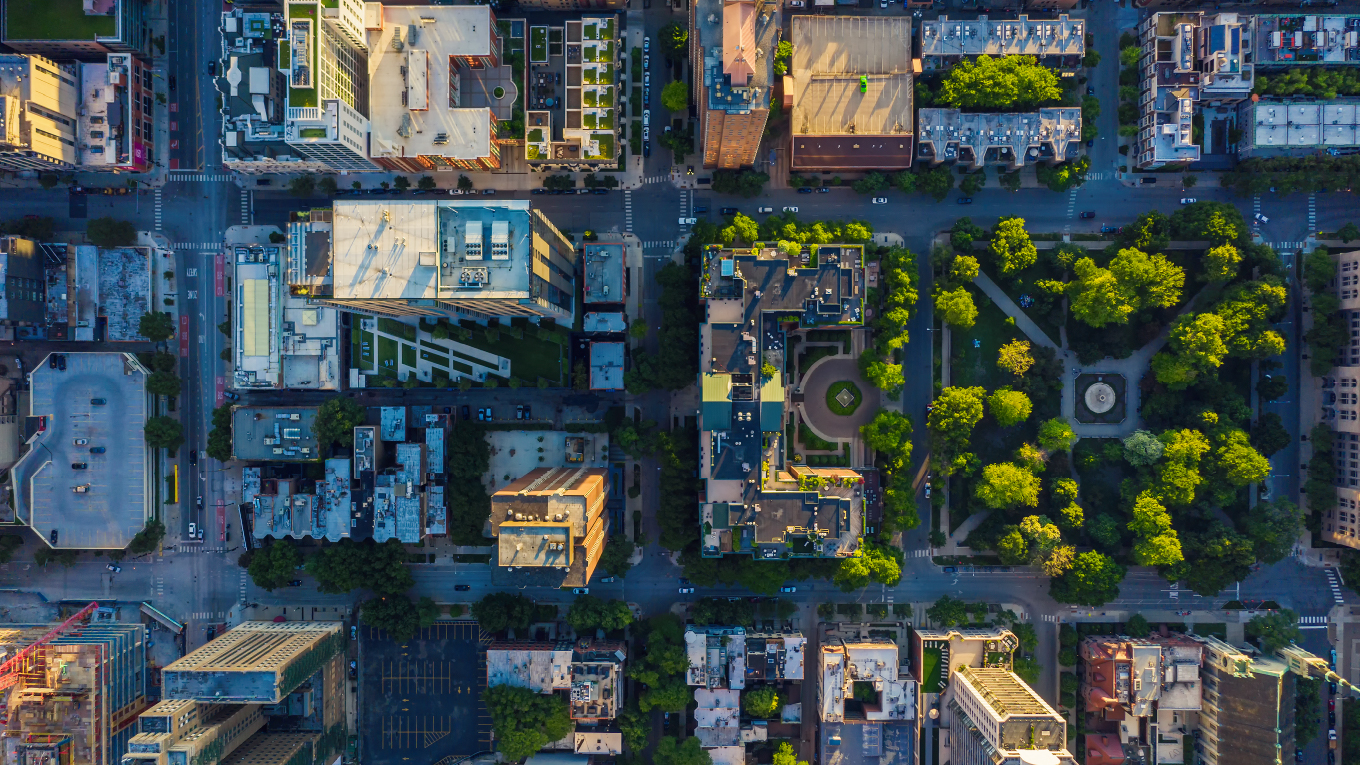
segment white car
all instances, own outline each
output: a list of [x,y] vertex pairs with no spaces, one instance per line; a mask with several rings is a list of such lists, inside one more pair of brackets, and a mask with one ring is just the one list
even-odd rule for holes
[[580,588],[572,588],[572,595],[585,595],[589,593],[589,587],[582,587]]
[[650,123],[650,110],[648,109],[643,111],[642,122],[644,127],[648,127]]
[[649,126],[644,124],[642,136],[644,142],[649,140],[650,135]]
[[643,47],[644,53],[649,52],[650,44],[650,37],[644,37],[644,43]]
[[881,204],[887,204],[889,199],[880,197],[872,198],[872,204],[878,205]]
[[691,587],[685,588],[679,588],[679,594],[692,594],[695,592],[695,588]]
[[1180,204],[1185,205],[1192,204],[1198,201],[1194,198],[1183,198],[1180,200]]
[[197,535],[197,524],[194,522],[190,522],[188,529],[188,533],[190,538],[195,538]]
[[783,212],[787,212],[798,213],[798,207],[794,206],[786,206],[782,208]]
[[1269,218],[1259,213],[1255,213],[1253,217],[1256,222],[1263,224],[1269,223]]
[[[795,593],[798,589],[794,586],[785,586],[780,589],[780,593]],[[886,0],[883,1],[886,2]]]
[[650,59],[648,54],[644,54],[643,61],[643,65],[644,71],[649,70],[649,63]]
[[697,218],[693,217],[686,218],[682,217],[678,219],[678,225],[684,226],[685,225],[695,225],[697,222]]
[[645,71],[643,79],[644,88],[650,88],[650,71]]
[[769,214],[773,212],[773,207],[763,206],[758,208],[758,213],[763,214]]
[[88,444],[88,438],[75,438],[74,441],[74,445],[81,446]]

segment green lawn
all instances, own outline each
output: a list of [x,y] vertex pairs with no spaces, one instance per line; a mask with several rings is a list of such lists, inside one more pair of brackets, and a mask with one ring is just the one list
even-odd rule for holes
[[548,59],[548,51],[547,46],[548,28],[540,26],[536,26],[530,28],[530,63],[546,63]]
[[84,14],[82,0],[55,0],[48,2],[40,0],[9,0],[5,9],[6,32],[10,40],[74,40],[89,41],[99,36],[113,36],[117,30],[117,20],[115,15],[100,16]]
[[558,386],[563,385],[563,347],[557,343],[545,341],[530,335],[519,341],[503,333],[495,343],[488,342],[484,330],[480,328],[474,330],[470,340],[458,342],[510,359],[512,374],[527,383],[536,384],[539,377],[547,379],[551,385]]
[[[826,392],[826,404],[833,414],[848,416],[854,413],[864,399],[861,391],[855,383],[847,380],[843,380],[832,384]],[[848,390],[854,397],[849,406],[842,406],[837,397],[842,390]]]
[[922,683],[921,692],[926,693],[939,693],[943,690],[944,686],[939,675],[942,658],[941,649],[923,646],[922,653]]
[[[968,285],[979,311],[975,326],[968,330],[951,330],[951,384],[955,386],[981,386],[990,391],[1010,382],[1010,375],[996,366],[1000,347],[1010,341],[1025,337],[1016,327],[1008,323],[1006,314],[975,287]],[[976,340],[979,347],[973,347]]]
[[380,336],[377,342],[378,357],[377,361],[379,373],[389,376],[396,376],[397,366],[400,350],[400,343],[392,338]]
[[837,348],[830,346],[813,346],[798,356],[798,370],[800,375],[805,374],[808,369],[817,361],[824,357],[838,355]]
[[410,345],[402,344],[401,348],[402,362],[404,366],[414,369],[417,365],[417,352],[415,347]]
[[[374,369],[374,345],[375,337],[373,333],[361,330],[356,330],[351,334],[352,340],[352,347],[351,358],[356,362],[356,368],[366,371]],[[363,348],[366,343],[367,349]]]
[[378,330],[385,334],[404,339],[410,342],[415,342],[417,338],[417,330],[415,326],[407,324],[388,318],[378,318]]
[[424,360],[433,364],[438,365],[447,366],[449,362],[448,356],[431,352],[421,347],[419,353],[420,359]]
[[798,426],[798,440],[806,449],[818,451],[832,451],[836,449],[836,444],[824,440],[814,434],[805,424],[800,422]]

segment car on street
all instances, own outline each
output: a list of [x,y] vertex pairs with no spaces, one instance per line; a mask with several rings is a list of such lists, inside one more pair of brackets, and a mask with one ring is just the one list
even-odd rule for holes
[[302,580],[298,579],[288,581],[288,586],[293,587],[298,587],[302,585]]
[[90,402],[92,406],[93,405],[101,406],[106,404],[107,402],[105,398],[92,398]]
[[929,481],[924,484],[924,494],[925,498],[931,498],[931,485]]
[[79,446],[88,445],[88,438],[75,438],[73,444]]
[[210,61],[208,67],[208,71],[209,75],[215,77],[217,72],[217,68],[216,61]]
[[679,594],[692,594],[695,592],[695,588],[691,587],[683,587],[678,590]]
[[881,197],[876,197],[872,199],[872,204],[878,205],[883,204],[887,204],[889,199]]
[[970,197],[960,197],[956,199],[956,203],[960,205],[969,205],[973,203],[973,199]]
[[94,447],[90,447],[89,452],[93,454],[102,454],[106,452],[106,448],[102,446],[98,446]]
[[814,193],[812,187],[801,187],[797,189],[797,193],[802,194],[809,194]]
[[648,53],[650,48],[650,37],[644,37],[644,44],[643,49],[644,53]]
[[643,60],[643,67],[644,71],[649,70],[650,66],[650,59],[649,55],[644,55]]
[[1194,198],[1180,198],[1180,205],[1187,205],[1195,203],[1197,200]]
[[783,593],[795,593],[797,590],[796,586],[784,586],[786,587],[781,587],[780,592]]
[[1095,95],[1095,90],[1093,86],[1088,85],[1087,90],[1087,95]]
[[720,214],[726,216],[733,215],[737,215],[739,212],[738,208],[734,207],[721,207],[720,210]]
[[351,625],[350,632],[350,636],[351,640],[357,640],[357,625]]
[[1304,763],[1304,753],[1302,748],[1296,748],[1295,752],[1295,756],[1296,762]]
[[650,101],[650,90],[644,90],[643,95],[643,106],[648,108]]
[[527,420],[532,418],[531,405],[526,404],[523,405],[524,417]]
[[957,568],[953,566],[947,566],[943,568],[943,573],[950,574],[957,573]]
[[74,470],[83,470],[88,468],[88,463],[81,462],[71,463],[71,468]]
[[773,208],[768,206],[762,206],[758,208],[758,213],[763,214],[769,214],[774,212]]
[[485,195],[494,195],[498,192],[493,188],[483,189],[482,194]]
[[196,507],[199,509],[203,509],[204,503],[203,497],[200,494],[196,499]]
[[122,569],[121,570],[121,566],[114,564],[108,564],[105,569],[115,573],[120,573]]
[[578,588],[572,588],[572,595],[584,595],[589,594],[589,587],[580,587]]
[[1269,218],[1259,213],[1255,213],[1253,218],[1257,223],[1265,224],[1269,222]]
[[1094,218],[1096,214],[1095,211],[1082,211],[1079,217],[1083,219],[1090,219]]
[[197,465],[198,459],[197,450],[191,450],[189,456],[191,465]]
[[642,137],[643,135],[643,141],[648,141],[650,136],[650,130],[648,125],[644,125],[643,130]]
[[454,586],[455,591],[470,591],[470,586],[466,584],[458,584]]
[[467,405],[462,405],[461,410],[462,419],[466,420],[470,419],[470,407]]
[[194,522],[190,522],[188,529],[188,534],[190,538],[196,537],[197,529],[197,524]]
[[538,195],[545,194],[547,190],[541,187],[531,189],[531,194]]
[[357,679],[357,661],[352,659],[349,663],[349,675],[350,679]]
[[888,0],[880,0],[880,8],[883,9],[887,9],[888,7]]
[[798,206],[783,206],[783,212],[787,212],[798,213]]
[[521,404],[516,407],[516,419],[520,420],[524,419],[524,408]]
[[612,583],[616,580],[614,576],[610,576],[605,578],[601,580],[600,579],[601,583]]
[[644,158],[646,157],[650,157],[651,151],[650,146],[650,142],[644,142],[643,147],[643,154]]
[[697,222],[697,218],[691,217],[687,218],[678,218],[678,225],[695,225]]
[[643,80],[644,90],[650,88],[650,72],[644,72]]
[[1101,227],[1100,233],[1105,234],[1116,234],[1120,232],[1122,228],[1113,226],[1106,225]]
[[236,393],[231,391],[223,391],[223,397],[229,400],[239,400],[240,396]]
[[1337,740],[1337,733],[1335,728],[1330,728],[1328,732],[1328,738],[1331,742]]
[[643,110],[643,126],[650,126],[650,109]]
[[825,186],[821,186],[816,188],[816,193],[830,193],[830,188]]

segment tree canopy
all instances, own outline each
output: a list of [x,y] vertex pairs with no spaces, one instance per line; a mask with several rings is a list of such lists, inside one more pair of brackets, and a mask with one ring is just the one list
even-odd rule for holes
[[753,718],[764,719],[773,717],[779,713],[782,706],[782,701],[776,689],[768,686],[762,686],[754,689],[748,689],[743,692],[741,701],[744,711]]
[[1007,217],[999,220],[989,246],[989,251],[993,260],[1002,275],[1013,275],[1033,265],[1037,260],[1037,250],[1025,228],[1025,219],[1017,217]]
[[1184,558],[1179,539],[1173,528],[1170,515],[1151,493],[1145,491],[1136,498],[1132,510],[1132,519],[1128,528],[1137,536],[1133,551],[1135,561],[1141,566],[1166,566],[1181,562]]
[[592,633],[597,629],[609,631],[620,630],[632,623],[633,615],[627,604],[619,600],[606,601],[595,596],[587,594],[575,597],[565,619],[578,634]]
[[502,633],[509,629],[521,630],[526,629],[534,622],[537,614],[537,607],[533,601],[522,594],[503,592],[492,592],[472,605],[470,610],[482,629],[490,633]]
[[1031,108],[1061,100],[1062,92],[1057,76],[1052,70],[1040,64],[1031,56],[1005,56],[996,58],[984,55],[973,61],[964,60],[954,65],[941,83],[939,97],[940,103],[956,108],[998,110]]
[[252,552],[247,569],[255,585],[269,591],[285,586],[290,581],[296,578],[296,569],[302,562],[302,558],[290,538],[284,538],[268,543]]
[[1000,347],[997,363],[999,368],[1009,371],[1017,377],[1023,376],[1034,364],[1034,359],[1030,352],[1031,346],[1030,342],[1026,340],[1014,340]]
[[497,745],[505,760],[511,762],[521,760],[533,755],[549,743],[560,740],[568,734],[572,728],[568,705],[563,695],[541,694],[529,688],[509,685],[493,685],[482,691],[482,698],[491,717]]
[[149,418],[144,425],[144,435],[147,446],[154,449],[163,448],[173,451],[177,450],[184,442],[183,428],[179,421],[167,416],[162,415]]
[[1038,440],[1041,447],[1051,452],[1064,452],[1069,451],[1076,440],[1076,435],[1070,424],[1063,418],[1053,418],[1041,424],[1038,433]]
[[433,625],[439,614],[439,608],[430,597],[422,597],[414,603],[403,595],[388,595],[365,601],[360,610],[361,621],[372,627],[385,630],[394,642],[403,643],[416,636],[420,629]]
[[337,395],[319,405],[313,426],[313,431],[319,444],[323,449],[333,444],[345,447],[353,446],[353,429],[364,422],[365,412],[363,407],[348,397]]
[[96,246],[105,249],[130,246],[136,244],[136,229],[131,222],[115,219],[111,217],[102,217],[88,221],[86,235],[90,242]]
[[335,544],[324,547],[308,557],[305,566],[307,573],[317,580],[318,592],[336,594],[366,588],[381,596],[403,594],[414,585],[414,579],[406,563],[408,557],[403,544],[394,537],[380,545],[369,539],[359,542],[346,538]]
[[1033,406],[1028,396],[1022,392],[1001,388],[991,394],[987,400],[988,409],[997,423],[1004,427],[1013,426],[1029,418]]
[[982,419],[985,390],[980,387],[964,387],[952,386],[944,389],[934,403],[934,407],[928,415],[928,426],[932,435],[944,443],[954,447],[966,446],[974,426]]
[[971,293],[965,287],[958,287],[952,290],[942,290],[937,293],[935,299],[935,309],[938,316],[946,323],[955,329],[962,330],[969,329],[974,326],[978,312]]
[[1090,326],[1101,327],[1111,323],[1124,324],[1141,309],[1173,306],[1179,301],[1184,283],[1184,271],[1160,254],[1148,255],[1134,248],[1124,248],[1119,251],[1111,261],[1108,269],[1100,267],[1089,257],[1079,259],[1072,267],[1077,278],[1069,284],[1067,290],[1073,315]]
[[989,508],[1000,509],[1023,506],[1030,507],[1037,507],[1040,484],[1040,479],[1028,470],[1011,463],[999,463],[986,466],[983,470],[983,481],[976,487],[976,494]]
[[678,741],[675,737],[665,736],[660,739],[654,751],[653,758],[654,765],[712,765],[712,758],[708,751],[701,747],[699,739],[694,736],[687,737],[682,741]]
[[1264,651],[1269,654],[1294,642],[1301,638],[1301,632],[1298,626],[1298,614],[1290,609],[1283,609],[1277,612],[1255,616],[1247,623],[1245,630],[1246,634],[1258,641]]
[[152,311],[143,314],[139,319],[138,334],[153,342],[161,342],[174,336],[175,328],[170,314],[166,312]]
[[1053,578],[1050,583],[1050,594],[1057,602],[1091,606],[1099,606],[1117,598],[1119,594],[1119,583],[1124,577],[1125,569],[1108,556],[1098,552],[1086,552],[1075,556],[1072,567],[1061,576]]
[[1137,430],[1123,440],[1124,456],[1129,463],[1136,466],[1150,466],[1157,462],[1164,453],[1165,445],[1153,434],[1145,430]]
[[663,106],[670,111],[677,112],[686,110],[689,105],[689,87],[684,81],[674,80],[665,85],[662,90],[661,99]]

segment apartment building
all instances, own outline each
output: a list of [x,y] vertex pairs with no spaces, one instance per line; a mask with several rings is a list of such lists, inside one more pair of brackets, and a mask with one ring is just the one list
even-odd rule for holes
[[1324,101],[1292,99],[1286,101],[1256,100],[1245,101],[1238,107],[1237,122],[1244,136],[1238,145],[1238,158],[1259,157],[1304,156],[1324,151],[1336,153],[1352,153],[1360,149],[1360,99],[1342,98]]
[[341,622],[244,622],[164,668],[162,675],[163,699],[138,717],[138,731],[120,765],[170,765],[207,760],[254,765],[286,765],[299,762],[332,762],[344,751],[349,733],[346,722],[344,653],[348,641]]
[[587,724],[606,723],[616,717],[623,704],[623,666],[626,659],[626,645],[623,641],[607,640],[584,637],[575,641],[561,640],[554,642],[507,641],[492,642],[486,649],[487,687],[502,685],[528,688],[538,693],[550,695],[560,691],[569,691],[569,714],[574,721]]
[[1031,19],[1022,14],[1013,19],[992,19],[985,15],[975,19],[950,19],[942,14],[937,20],[922,20],[920,57],[924,71],[945,70],[963,61],[975,60],[979,55],[996,56],[1021,55],[1034,57],[1039,63],[1058,70],[1073,71],[1081,67],[1085,52],[1085,38],[1086,28],[1084,20],[1072,20],[1064,13],[1053,19]]
[[[853,245],[821,246],[816,267],[804,266],[801,254],[792,255],[775,249],[733,250],[714,245],[706,249],[699,294],[706,318],[700,326],[700,477],[706,484],[700,510],[703,555],[709,558],[738,553],[766,560],[784,557],[845,557],[857,555],[864,522],[863,475],[854,466],[808,466],[787,460],[783,441],[787,416],[786,355],[790,335],[805,337],[808,330],[828,325],[851,329],[862,325],[865,284],[862,247]],[[762,373],[764,363],[776,368],[769,378]]]
[[768,116],[774,77],[774,56],[779,36],[779,14],[770,9],[763,12],[753,0],[698,0],[689,4],[691,80],[694,84],[694,100],[697,105],[699,127],[698,144],[705,168],[734,169],[754,165]]
[[1083,670],[1078,709],[1085,717],[1087,762],[1091,765],[1116,765],[1123,762],[1156,762],[1185,761],[1184,743],[1198,727],[1202,707],[1201,666],[1204,651],[1202,642],[1180,633],[1138,639],[1110,636],[1087,637],[1079,646]]
[[[615,16],[585,16],[566,21],[560,26],[530,26],[524,81],[515,85],[524,89],[528,111],[525,117],[525,159],[533,168],[546,169],[588,170],[596,167],[615,166],[618,161],[617,130],[626,114],[619,109],[625,92],[619,87],[619,57],[627,51]],[[633,81],[640,81],[640,72]]]
[[288,238],[283,244],[270,242],[267,236],[239,238],[224,245],[233,267],[233,286],[236,310],[231,311],[233,370],[230,386],[239,390],[338,390],[345,387],[340,344],[340,312],[334,307],[316,303],[311,296],[312,280],[327,280],[331,231],[328,216],[307,216],[288,225]]
[[78,70],[73,65],[60,65],[38,54],[21,55],[3,54],[0,58],[0,117],[0,168],[13,171],[70,169],[80,163],[79,132],[81,101]]
[[1253,16],[1252,35],[1257,66],[1272,69],[1317,66],[1353,65],[1360,60],[1360,14],[1334,13],[1261,13]]
[[67,626],[55,635],[48,635],[61,624],[7,624],[0,628],[0,648],[7,659],[18,659],[0,694],[0,703],[6,711],[6,727],[0,749],[0,758],[13,763],[60,763],[64,765],[117,765],[127,750],[138,714],[147,707],[146,626],[100,618],[112,615],[101,608],[89,618]]
[[1082,117],[1080,108],[1049,108],[1027,113],[965,113],[955,109],[922,108],[918,112],[918,160],[933,166],[955,162],[962,168],[973,169],[995,166],[1001,171],[1008,172],[1026,165],[1063,162],[1080,157],[1082,139]]
[[50,0],[49,2],[9,3],[4,9],[0,39],[8,48],[19,53],[43,56],[52,59],[74,59],[84,61],[103,61],[107,53],[126,53],[149,55],[151,43],[149,16],[154,10],[145,0]]
[[383,316],[439,316],[468,318],[481,321],[494,317],[548,317],[566,325],[574,315],[576,248],[528,200],[397,200],[335,202],[330,267],[332,278],[330,296],[318,296],[319,301],[348,311]]
[[1142,54],[1140,60],[1140,130],[1130,153],[1132,165],[1142,170],[1193,163],[1201,158],[1200,140],[1194,135],[1194,116],[1198,105],[1228,106],[1249,98],[1255,81],[1252,59],[1251,17],[1235,13],[1165,12],[1151,14],[1137,28]]
[[793,58],[789,75],[784,78],[784,106],[789,109],[792,134],[791,163],[794,171],[881,170],[905,169],[911,165],[913,148],[913,91],[911,19],[900,17],[824,16],[798,15],[792,21]]
[[374,171],[378,168],[369,158],[369,74],[363,3],[358,0],[290,0],[285,5],[283,34],[278,37],[277,59],[279,70],[286,74],[288,90],[284,140],[296,152],[333,170],[354,171]]
[[1274,657],[1250,654],[1214,637],[1204,637],[1203,687],[1199,734],[1195,747],[1195,761],[1207,765],[1235,765],[1254,762],[1294,762],[1295,677],[1286,662]]
[[818,753],[821,762],[842,762],[852,765],[913,761],[917,748],[920,720],[918,714],[918,684],[900,665],[898,644],[882,638],[856,639],[829,636],[821,641],[819,674],[820,678],[816,701],[818,709]]
[[82,96],[79,123],[79,162],[83,170],[103,171],[147,172],[152,166],[155,158],[154,89],[151,66],[147,61],[130,53],[109,53],[105,62],[79,64]]
[[1321,511],[1321,537],[1325,541],[1360,550],[1360,510],[1357,506],[1360,501],[1360,333],[1360,277],[1360,250],[1335,253],[1336,265],[1335,287],[1342,315],[1352,337],[1350,342],[1342,348],[1336,366],[1324,377],[1314,377],[1314,393],[1318,406],[1316,421],[1330,427],[1333,435],[1332,451],[1335,469],[1336,505]]
[[602,554],[610,523],[609,514],[605,512],[609,491],[607,471],[599,468],[573,467],[536,468],[494,492],[491,497],[490,529],[497,542],[497,565],[507,573],[513,572],[515,580],[545,586],[578,587],[589,583]]
[[488,170],[500,167],[500,149],[496,137],[498,118],[512,117],[513,93],[499,100],[493,97],[495,87],[512,90],[490,80],[491,75],[500,76],[501,43],[495,15],[489,5],[442,6],[438,5],[403,6],[365,3],[365,24],[369,57],[371,137],[370,158],[383,169],[412,173],[455,169]]
[[957,765],[1025,765],[1036,762],[1075,765],[1076,760],[1066,748],[1066,720],[1012,671],[996,668],[963,666],[956,670],[950,684],[948,707],[952,715],[951,732],[951,762]]

